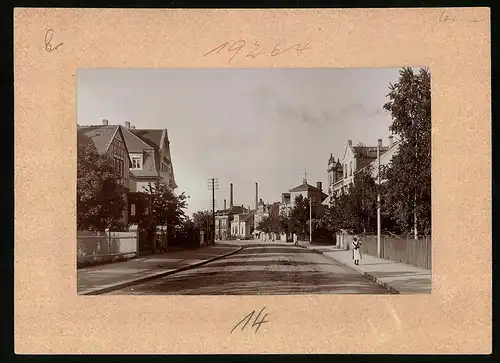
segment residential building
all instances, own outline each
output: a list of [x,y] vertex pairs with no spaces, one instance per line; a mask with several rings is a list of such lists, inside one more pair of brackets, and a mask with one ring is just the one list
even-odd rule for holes
[[303,183],[289,190],[289,210],[294,208],[296,199],[299,195],[311,201],[313,210],[316,216],[320,217],[323,213],[324,209],[321,203],[329,196],[323,192],[322,187],[322,182],[317,182],[317,186],[315,187],[307,183],[307,179],[303,178]]
[[253,237],[254,227],[255,226],[254,221],[255,210],[250,210],[239,214],[235,214],[231,223],[231,235],[239,239],[248,239]]
[[[327,169],[329,182],[328,191],[328,197],[324,204],[329,204],[333,195],[339,195],[342,191],[346,192],[348,187],[353,183],[355,174],[363,170],[371,169],[371,175],[376,179],[378,172],[377,146],[366,146],[362,145],[352,146],[352,140],[348,140],[346,146],[342,160],[336,160],[331,153]],[[380,161],[381,165],[388,165],[399,149],[398,143],[393,141],[393,136],[390,136],[388,146],[383,146],[380,139]]]
[[292,208],[291,201],[291,196],[289,192],[287,193],[282,193],[281,196],[281,201],[279,204],[279,214],[285,217],[289,217]]
[[[108,120],[102,120],[103,124],[95,126],[77,126],[77,141],[78,147],[84,147],[91,144],[101,155],[107,153],[113,157],[115,170],[119,172],[121,178],[119,182],[124,186],[125,192],[123,196],[124,200],[128,203],[128,194],[133,184],[129,170],[131,163],[123,131],[125,131],[118,125],[108,125]],[[128,216],[128,211],[124,209],[122,222],[127,225],[129,223]]]
[[136,129],[127,121],[124,126],[120,125],[109,125],[108,120],[103,119],[101,125],[83,126],[78,126],[79,144],[88,139],[92,141],[100,152],[110,151],[114,155],[116,167],[123,176],[123,182],[127,192],[124,198],[127,204],[127,208],[124,212],[124,224],[137,224],[142,217],[151,213],[150,199],[144,194],[149,183],[153,184],[157,182],[166,185],[174,190],[178,187],[175,182],[170,152],[170,145],[166,128],[149,130]]
[[233,185],[234,184],[230,183],[230,203],[229,208],[226,208],[226,200],[224,200],[224,209],[216,211],[215,216],[215,238],[225,240],[235,238],[237,234],[233,233],[232,224],[235,215],[242,215],[248,213],[249,209],[246,209],[242,206],[235,206],[233,203]]

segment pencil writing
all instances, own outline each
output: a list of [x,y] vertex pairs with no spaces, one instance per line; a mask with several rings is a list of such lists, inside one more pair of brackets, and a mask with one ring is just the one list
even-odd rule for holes
[[59,47],[63,45],[63,43],[62,42],[58,44],[55,46],[52,45],[52,39],[54,35],[54,30],[51,28],[47,30],[45,34],[45,49],[47,52],[51,52],[58,49]]
[[[269,322],[269,321],[264,319],[269,315],[267,313],[261,316],[261,315],[265,309],[265,306],[264,309],[263,307],[255,318],[251,326],[251,328],[255,328],[255,332],[256,334],[262,324]],[[243,319],[236,324],[231,331],[231,333],[239,326],[241,326],[241,331],[243,331],[247,326],[255,314],[256,311],[254,310],[243,318]],[[261,317],[260,319],[259,321],[259,317]]]
[[204,56],[208,56],[212,54],[220,55],[223,50],[224,50],[226,54],[230,54],[228,61],[229,64],[238,55],[244,56],[246,58],[255,58],[262,54],[266,54],[274,57],[285,53],[294,49],[299,56],[303,51],[312,49],[309,47],[309,42],[305,42],[304,44],[296,44],[285,47],[282,46],[283,40],[279,41],[273,48],[269,47],[263,47],[257,40],[253,44],[243,40],[239,40],[235,42],[231,42],[227,41],[221,44],[204,54]]

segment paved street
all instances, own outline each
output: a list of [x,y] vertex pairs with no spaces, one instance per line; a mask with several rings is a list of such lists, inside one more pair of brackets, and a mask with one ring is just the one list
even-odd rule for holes
[[267,294],[301,294],[327,293],[360,294],[390,294],[388,290],[373,282],[358,272],[316,252],[288,244],[277,242],[242,241],[238,243],[245,248],[234,254],[199,267],[188,270],[108,293],[108,295],[122,295],[127,294],[148,295],[152,294],[161,295],[169,294],[208,295],[226,294],[230,295]]

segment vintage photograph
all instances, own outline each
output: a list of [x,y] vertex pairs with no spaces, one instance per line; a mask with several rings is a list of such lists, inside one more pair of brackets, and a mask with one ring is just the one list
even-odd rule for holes
[[431,198],[431,70],[425,67],[402,67],[397,68],[177,69],[79,69],[77,73],[77,126],[76,259],[77,289],[79,295],[227,295],[364,294],[430,294],[432,277]]

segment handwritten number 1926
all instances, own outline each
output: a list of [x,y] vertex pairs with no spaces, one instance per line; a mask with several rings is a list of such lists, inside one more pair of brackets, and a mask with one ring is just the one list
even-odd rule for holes
[[[262,324],[267,322],[269,321],[264,319],[269,315],[267,313],[261,316],[261,315],[265,309],[265,306],[264,309],[263,307],[255,318],[251,326],[253,329],[255,326],[255,333],[257,332]],[[242,332],[247,326],[251,320],[255,313],[255,310],[249,314],[245,316],[242,320],[235,325],[231,331],[231,334],[238,326],[242,326],[241,327]]]
[[63,43],[62,42],[54,46],[52,44],[52,39],[54,35],[54,30],[51,28],[47,30],[45,34],[45,49],[47,52],[51,52],[58,49],[59,47],[63,45]]

